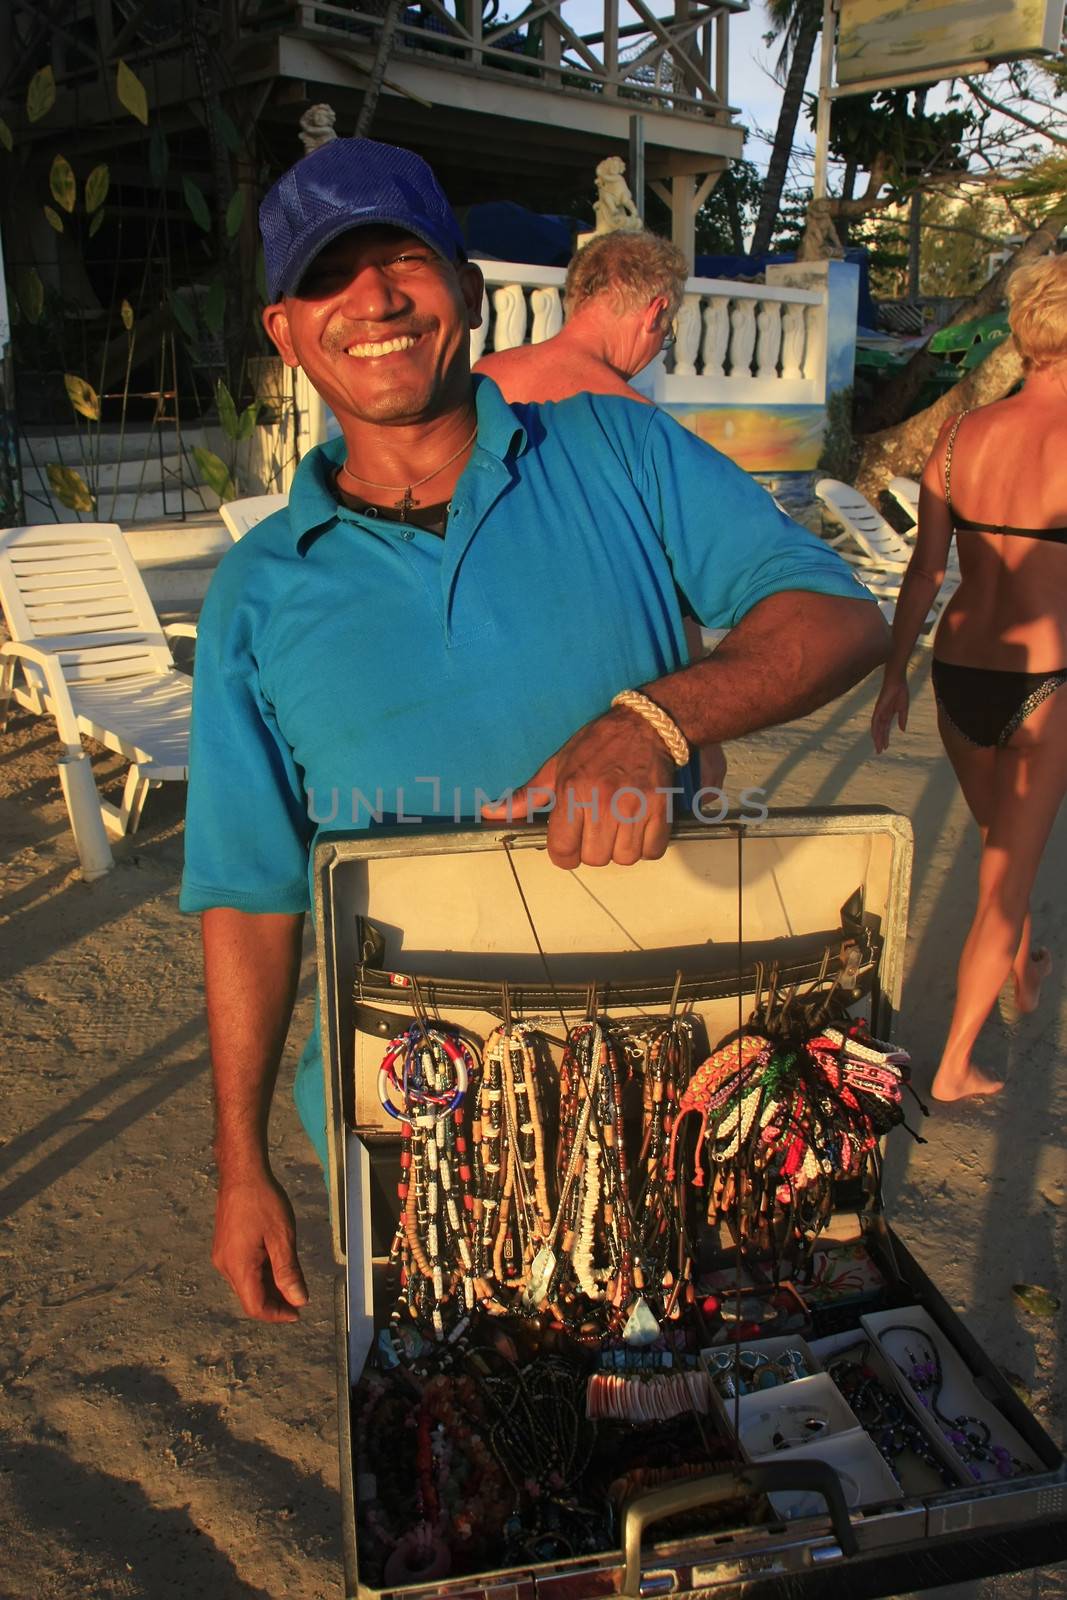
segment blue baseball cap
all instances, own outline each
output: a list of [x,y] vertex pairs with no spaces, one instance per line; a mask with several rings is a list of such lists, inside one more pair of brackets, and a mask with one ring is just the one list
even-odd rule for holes
[[366,226],[395,226],[421,239],[447,261],[466,260],[463,239],[447,198],[428,164],[412,151],[366,139],[338,138],[299,161],[274,184],[260,206],[259,221],[264,247],[267,288],[271,301],[295,292],[304,273],[321,250],[348,230]]

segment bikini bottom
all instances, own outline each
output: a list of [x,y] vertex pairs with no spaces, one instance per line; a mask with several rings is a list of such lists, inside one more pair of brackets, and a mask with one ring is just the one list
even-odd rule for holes
[[935,658],[932,663],[932,683],[938,705],[955,730],[972,745],[984,748],[1003,747],[1037,707],[1067,681],[1067,669],[1046,673],[1007,671],[950,664]]

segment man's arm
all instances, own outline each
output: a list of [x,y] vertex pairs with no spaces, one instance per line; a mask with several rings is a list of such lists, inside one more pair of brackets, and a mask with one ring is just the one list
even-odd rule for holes
[[278,1066],[292,1013],[300,967],[303,914],[251,914],[221,906],[202,913],[205,983],[215,1098],[215,1147],[218,1181],[213,1263],[234,1289],[247,1315],[269,1322],[294,1322],[308,1295],[297,1256],[294,1214],[287,1196],[272,1174],[268,1151],[269,1112]]
[[[691,746],[719,742],[803,716],[846,691],[886,658],[889,634],[880,612],[871,601],[793,590],[770,595],[749,611],[708,658],[640,688],[675,720]],[[546,789],[556,796],[548,825],[548,851],[558,866],[626,864],[663,855],[669,839],[668,792],[677,775],[660,737],[638,713],[617,707],[580,729],[507,804],[485,809],[487,820],[517,820],[541,808]]]

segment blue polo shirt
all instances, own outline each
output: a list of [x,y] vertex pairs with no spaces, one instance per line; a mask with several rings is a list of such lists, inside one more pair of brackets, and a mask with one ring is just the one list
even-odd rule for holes
[[[477,377],[477,443],[452,499],[446,536],[352,512],[335,499],[331,478],[346,449],[341,438],[315,448],[299,465],[287,507],[255,527],[224,556],[211,585],[198,625],[182,909],[191,913],[222,905],[254,913],[297,913],[309,907],[309,854],[318,835],[401,818],[477,818],[481,804],[528,780],[577,729],[605,711],[616,693],[669,674],[687,662],[680,595],[707,628],[730,628],[768,594],[797,589],[870,600],[839,556],[788,517],[746,473],[658,410],[616,397],[579,395],[555,405],[508,405],[490,378]],[[296,1098],[305,1126],[324,1160],[324,1100],[317,1039],[311,1040],[297,1071]]]

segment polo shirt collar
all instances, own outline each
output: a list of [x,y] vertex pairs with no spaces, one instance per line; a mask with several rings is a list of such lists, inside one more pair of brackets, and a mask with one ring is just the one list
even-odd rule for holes
[[[313,534],[337,519],[338,503],[334,488],[334,474],[345,458],[346,446],[343,436],[313,447],[298,465],[289,496],[290,527],[300,554],[306,553]],[[503,462],[522,454],[528,443],[526,429],[493,380],[477,374],[473,379],[478,426],[477,447]]]

